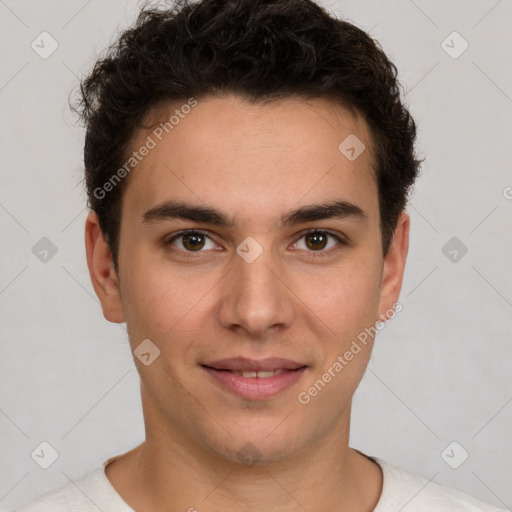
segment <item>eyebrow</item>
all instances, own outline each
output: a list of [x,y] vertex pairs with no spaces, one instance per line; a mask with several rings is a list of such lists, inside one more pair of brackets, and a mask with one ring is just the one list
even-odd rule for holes
[[[180,219],[215,225],[221,227],[232,228],[234,224],[233,220],[225,213],[212,207],[195,205],[181,201],[167,200],[145,212],[142,217],[142,223],[149,223],[175,219]],[[280,226],[284,227],[312,221],[330,219],[353,219],[361,221],[366,221],[368,217],[362,208],[345,200],[339,200],[321,204],[304,206],[287,212],[280,218]]]

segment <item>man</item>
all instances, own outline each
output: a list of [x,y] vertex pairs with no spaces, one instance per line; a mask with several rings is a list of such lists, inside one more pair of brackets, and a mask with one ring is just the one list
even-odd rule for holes
[[397,311],[408,246],[409,218],[405,210],[408,192],[417,175],[419,163],[414,154],[415,124],[401,102],[395,68],[374,41],[353,25],[333,18],[310,0],[207,0],[192,4],[183,2],[170,11],[144,9],[135,27],[125,32],[82,84],[81,112],[87,128],[84,156],[90,211],[84,232],[90,276],[107,321],[125,322],[139,375],[147,440],[129,452],[112,457],[92,473],[25,506],[22,511],[261,511],[494,511],[499,510],[461,492],[441,486],[349,447],[351,399],[367,367],[376,331]]

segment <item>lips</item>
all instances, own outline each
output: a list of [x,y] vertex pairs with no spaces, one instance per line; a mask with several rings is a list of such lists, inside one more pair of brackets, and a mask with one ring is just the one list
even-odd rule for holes
[[307,365],[305,365],[291,360],[275,357],[258,360],[249,359],[241,357],[237,357],[235,358],[228,358],[207,363],[203,365],[217,370],[225,370],[235,372],[267,372],[279,370],[295,370]]
[[302,376],[307,368],[307,366],[291,360],[280,358],[269,358],[257,360],[238,357],[214,361],[201,365],[214,382],[222,388],[245,399],[256,400],[268,399],[284,391],[294,385]]

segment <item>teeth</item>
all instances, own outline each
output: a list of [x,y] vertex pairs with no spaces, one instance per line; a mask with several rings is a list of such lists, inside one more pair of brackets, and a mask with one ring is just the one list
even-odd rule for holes
[[265,378],[269,377],[282,373],[282,370],[275,370],[273,371],[261,371],[257,372],[257,377],[260,378]]
[[283,372],[283,370],[279,369],[278,370],[268,371],[246,371],[242,372],[236,371],[232,371],[233,374],[239,375],[245,378],[266,378],[271,377],[275,375],[277,375]]

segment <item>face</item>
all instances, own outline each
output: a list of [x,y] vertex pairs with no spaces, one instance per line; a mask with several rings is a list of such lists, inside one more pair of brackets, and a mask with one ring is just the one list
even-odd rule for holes
[[[377,184],[374,174],[371,137],[366,123],[342,107],[323,100],[289,99],[268,105],[253,105],[236,96],[203,99],[167,133],[153,130],[162,119],[170,119],[167,111],[154,112],[153,128],[139,132],[133,142],[134,151],[147,143],[149,135],[156,144],[133,170],[123,198],[119,253],[119,275],[115,274],[94,213],[87,220],[86,241],[90,274],[108,320],[126,321],[132,350],[147,354],[134,359],[140,374],[147,435],[166,432],[181,443],[233,461],[247,456],[269,462],[297,455],[349,429],[351,399],[367,366],[374,339],[367,335],[363,344],[361,333],[389,314],[398,298],[407,249],[408,216],[400,216],[394,242],[386,258],[382,256]],[[355,160],[339,149],[341,142],[352,133],[367,147]]]

